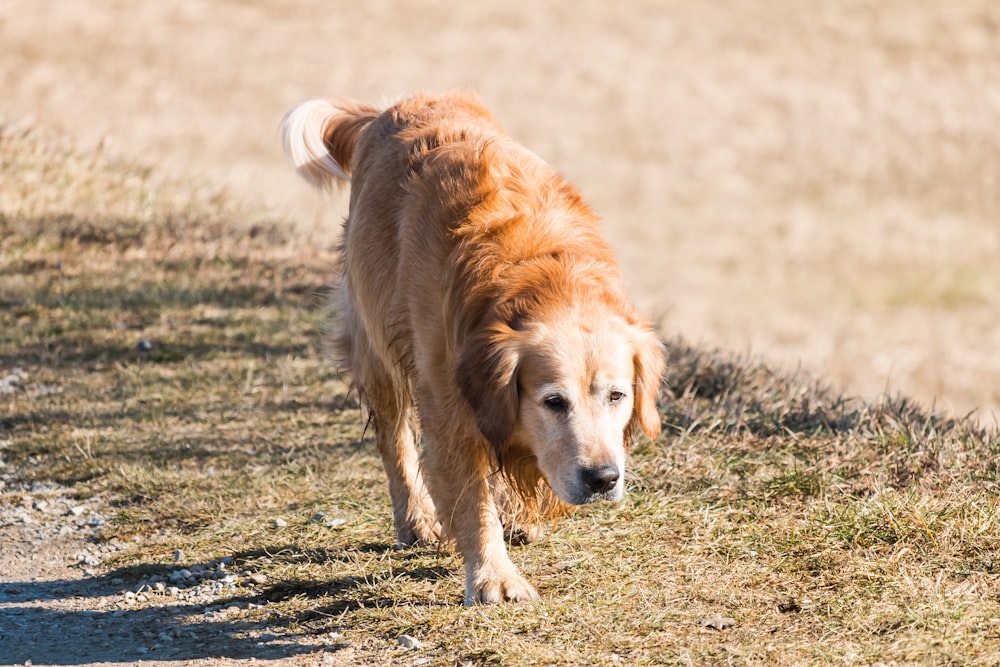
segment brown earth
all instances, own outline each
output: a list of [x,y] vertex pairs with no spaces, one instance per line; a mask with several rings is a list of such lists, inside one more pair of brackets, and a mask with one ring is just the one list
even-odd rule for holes
[[864,397],[896,390],[959,413],[979,408],[986,423],[1000,406],[1000,230],[997,219],[1000,192],[1000,7],[990,0],[823,1],[745,0],[721,5],[664,0],[659,2],[490,3],[177,0],[170,2],[0,1],[0,118],[57,129],[86,147],[101,143],[117,151],[295,216],[305,234],[332,235],[341,210],[320,216],[316,197],[289,172],[277,147],[276,128],[283,111],[304,97],[329,94],[387,101],[414,89],[474,87],[488,100],[509,132],[574,179],[604,219],[638,302],[661,320],[664,332],[802,367]]

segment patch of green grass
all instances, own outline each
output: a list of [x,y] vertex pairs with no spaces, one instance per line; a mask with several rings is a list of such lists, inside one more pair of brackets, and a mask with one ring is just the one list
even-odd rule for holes
[[[4,460],[19,482],[52,481],[73,486],[81,497],[103,497],[113,509],[105,538],[142,538],[110,564],[129,577],[164,569],[177,548],[201,563],[231,555],[239,567],[264,575],[266,583],[237,595],[266,605],[246,613],[274,633],[339,634],[357,664],[381,664],[402,658],[392,650],[399,634],[414,634],[427,644],[405,658],[436,664],[739,664],[994,663],[999,661],[1000,435],[960,419],[944,419],[898,396],[870,404],[840,396],[809,378],[779,373],[761,362],[670,341],[671,371],[661,399],[664,433],[657,441],[636,444],[624,503],[583,508],[534,546],[512,549],[512,558],[541,590],[537,603],[464,609],[461,560],[432,546],[396,551],[382,470],[359,404],[321,354],[327,317],[323,296],[336,260],[328,251],[299,242],[281,222],[247,223],[216,200],[193,200],[146,169],[51,151],[35,137],[1,135],[11,165],[0,185],[0,300],[0,369],[23,368],[28,377],[16,392],[2,397],[0,428]],[[38,172],[74,187],[26,187]],[[700,622],[718,613],[736,622],[721,633]],[[331,529],[311,517],[333,511],[347,523]],[[19,502],[14,484],[0,502]]]
[[954,310],[980,305],[988,302],[991,267],[985,263],[981,266],[966,264],[951,270],[943,271],[939,268],[923,267],[911,271],[914,275],[907,280],[902,280],[883,297],[887,306],[897,308],[918,307]]

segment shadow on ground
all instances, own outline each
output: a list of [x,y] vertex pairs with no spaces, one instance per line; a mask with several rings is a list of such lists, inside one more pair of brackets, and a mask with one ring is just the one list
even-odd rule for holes
[[[158,660],[235,659],[275,660],[323,651],[327,653],[345,650],[349,645],[330,632],[329,615],[336,613],[343,624],[345,615],[366,607],[400,604],[398,598],[381,598],[371,591],[363,577],[344,577],[321,582],[284,581],[256,588],[251,594],[223,597],[208,605],[180,600],[134,609],[119,600],[135,586],[128,583],[143,574],[164,573],[170,568],[157,564],[120,568],[96,578],[0,583],[0,665],[31,664],[78,665],[102,662],[133,662]],[[303,550],[290,544],[234,555],[234,562],[246,562],[264,556],[326,563],[338,556],[322,550]],[[269,602],[286,600],[294,595],[316,603],[299,615],[270,615],[265,611]],[[446,569],[417,567],[397,569],[396,576],[433,581],[447,575]],[[107,598],[110,602],[102,609],[76,609],[73,600]],[[360,545],[361,551],[389,551],[388,545]],[[246,612],[251,603],[262,612],[251,615]]]

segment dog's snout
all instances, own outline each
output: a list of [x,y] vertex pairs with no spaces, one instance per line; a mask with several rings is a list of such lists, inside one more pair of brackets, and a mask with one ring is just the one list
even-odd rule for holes
[[620,478],[620,473],[617,465],[611,464],[606,465],[593,468],[587,468],[582,471],[583,479],[588,489],[594,493],[606,493],[614,488]]

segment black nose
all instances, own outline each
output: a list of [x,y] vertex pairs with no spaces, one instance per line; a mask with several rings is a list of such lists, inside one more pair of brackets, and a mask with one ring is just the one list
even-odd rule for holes
[[614,488],[620,476],[617,466],[613,464],[609,464],[600,467],[583,469],[582,477],[588,489],[595,493],[606,493]]

